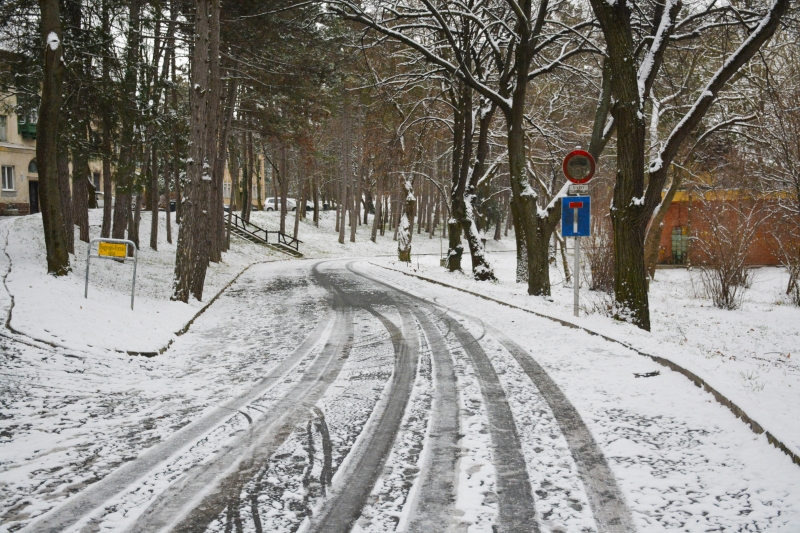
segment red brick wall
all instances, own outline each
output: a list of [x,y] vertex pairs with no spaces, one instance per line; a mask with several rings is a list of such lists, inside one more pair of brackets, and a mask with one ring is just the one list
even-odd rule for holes
[[[673,228],[681,226],[688,227],[692,238],[688,246],[688,257],[692,264],[701,264],[706,258],[700,245],[695,242],[695,238],[712,229],[707,217],[703,216],[698,210],[703,209],[705,204],[708,209],[719,208],[719,202],[709,201],[702,204],[698,202],[673,202],[664,218],[660,243],[658,260],[659,264],[672,264],[672,234]],[[785,232],[779,216],[780,212],[779,207],[768,201],[761,201],[757,206],[757,211],[766,217],[757,229],[748,254],[747,265],[779,265],[777,237]]]

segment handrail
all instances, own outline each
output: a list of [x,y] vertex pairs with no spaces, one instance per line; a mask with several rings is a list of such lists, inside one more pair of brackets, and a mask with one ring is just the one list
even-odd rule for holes
[[[277,235],[277,243],[284,246],[290,247],[299,252],[299,245],[303,243],[298,239],[289,236],[279,231],[269,231],[243,219],[235,213],[230,213],[232,225],[238,229],[258,239],[263,240],[266,244],[270,244],[269,237],[270,233]],[[252,225],[252,230],[247,227]],[[263,232],[263,237],[260,236]]]

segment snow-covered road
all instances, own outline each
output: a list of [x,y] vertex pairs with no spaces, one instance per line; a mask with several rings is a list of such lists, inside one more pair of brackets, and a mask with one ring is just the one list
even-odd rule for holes
[[456,532],[797,531],[800,526],[800,468],[681,375],[659,368],[661,375],[638,379],[633,374],[656,370],[653,363],[621,346],[519,311],[370,265],[367,261],[330,260],[258,265],[246,272],[161,356],[148,360],[112,354],[101,357],[26,345],[13,338],[0,338],[4,355],[3,416],[13,416],[14,430],[0,444],[0,531],[178,531],[317,532],[452,531]]

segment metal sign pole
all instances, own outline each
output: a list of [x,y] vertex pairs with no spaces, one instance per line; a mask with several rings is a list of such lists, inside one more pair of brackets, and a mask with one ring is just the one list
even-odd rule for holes
[[88,291],[89,271],[89,266],[90,262],[91,254],[92,243],[96,241],[92,240],[89,244],[87,251],[86,273],[85,278],[85,299],[88,299]]
[[134,244],[134,260],[133,277],[132,281],[131,302],[131,309],[134,310],[134,304],[135,286],[136,274],[138,262],[138,249]]
[[[87,252],[87,264],[86,268],[84,297],[88,299],[89,264],[92,257],[103,259],[111,259],[118,260],[124,263],[127,255],[127,246],[132,246],[134,250],[134,263],[132,284],[131,291],[131,309],[134,310],[135,285],[138,262],[138,248],[133,241],[122,239],[110,239],[98,238],[90,240]],[[121,252],[116,254],[113,252],[103,251],[100,247],[106,243],[116,245],[125,245]],[[92,256],[91,252],[92,246],[95,242],[100,243],[98,246],[98,256]]]
[[575,237],[574,256],[574,316],[579,317],[579,299],[580,277],[580,247],[581,237]]

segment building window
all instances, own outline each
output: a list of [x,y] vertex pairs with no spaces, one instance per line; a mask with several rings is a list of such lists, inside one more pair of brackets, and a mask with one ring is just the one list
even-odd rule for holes
[[1,166],[2,180],[2,190],[7,191],[11,191],[15,190],[14,183],[14,166]]
[[96,191],[100,189],[100,184],[101,174],[98,172],[94,172],[92,177],[93,185]]
[[230,198],[231,192],[231,182],[224,182],[223,185],[223,196],[229,198]]
[[0,142],[5,142],[8,140],[7,133],[7,117],[0,114]]
[[38,174],[38,168],[35,159],[31,160],[28,166],[28,173],[31,174]]
[[686,264],[688,256],[688,245],[689,241],[688,228],[684,226],[673,227],[671,238],[672,250],[672,260],[673,264]]

